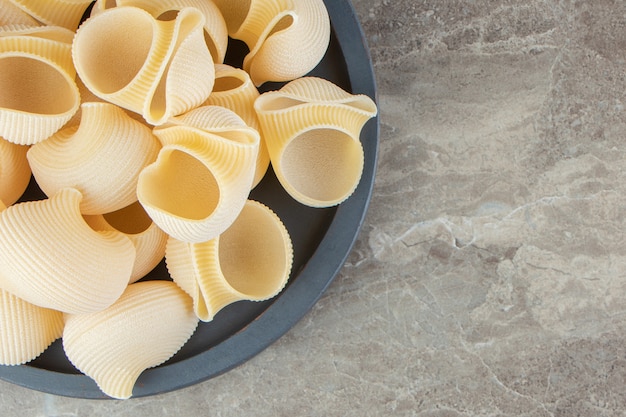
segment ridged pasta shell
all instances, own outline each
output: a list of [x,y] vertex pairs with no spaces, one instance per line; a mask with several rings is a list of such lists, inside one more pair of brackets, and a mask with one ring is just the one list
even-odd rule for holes
[[33,304],[68,313],[83,313],[101,310],[112,304],[122,293],[127,285],[134,264],[135,250],[131,241],[119,232],[95,232],[86,224],[79,211],[81,193],[68,187],[48,199],[14,204],[0,214],[0,287]]
[[141,172],[136,192],[139,200],[155,223],[170,235],[180,240],[191,242],[200,242],[212,239],[230,226],[243,207],[250,191],[255,169],[259,143],[259,135],[257,131],[247,126],[243,120],[230,110],[215,106],[204,106],[178,117],[171,118],[168,124],[156,128],[152,131],[161,141],[163,146],[156,161]]
[[[224,107],[231,110],[241,117],[247,125],[260,132],[260,125],[254,107],[254,103],[260,94],[258,90],[251,80],[248,74],[244,70],[223,64],[217,64],[215,67],[215,83],[213,91],[207,100],[203,105],[212,105]],[[270,163],[269,154],[262,135],[261,134],[255,173],[252,187],[254,188],[262,179],[266,173]]]
[[28,362],[36,358],[48,348],[52,342],[61,337],[64,325],[63,313],[31,304],[4,290],[0,290],[0,365],[20,365]]
[[102,391],[108,396],[119,399],[126,399],[132,396],[132,390],[137,379],[144,370],[160,365],[174,355],[192,335],[198,325],[198,320],[193,311],[191,298],[170,281],[146,281],[129,285],[117,302],[107,309],[96,313],[67,316],[63,336],[63,347],[68,358],[76,368],[94,380]]
[[108,0],[97,0],[92,10],[92,16],[112,7],[127,6],[138,7],[149,12],[156,18],[166,20],[172,17],[180,10],[185,7],[193,7],[201,11],[205,18],[205,22],[204,27],[206,44],[213,57],[215,63],[222,63],[225,57],[228,44],[228,33],[225,21],[220,11],[214,3],[210,0]]
[[166,264],[173,281],[193,298],[195,312],[201,321],[211,321],[217,312],[227,305],[240,300],[262,301],[273,297],[279,293],[287,283],[292,265],[293,251],[291,240],[287,230],[277,215],[267,207],[256,201],[248,200],[236,221],[221,235],[210,241],[193,244],[169,238],[166,249]]
[[[3,290],[0,290],[0,365],[19,365],[31,361],[37,357],[55,340],[61,337],[64,325],[62,312],[60,312],[35,306]],[[0,199],[0,212],[7,208]]]
[[8,0],[0,0],[0,26],[15,25],[24,25],[37,26],[41,24],[35,19],[31,16],[15,5],[12,1]]
[[26,29],[22,27],[9,31],[0,31],[0,73],[4,76],[0,77],[0,136],[13,143],[24,145],[29,145],[42,141],[60,129],[76,112],[80,104],[80,95],[74,79],[75,73],[71,58],[71,45],[64,41],[68,34],[67,30],[60,28],[34,28]]
[[129,206],[119,210],[101,215],[84,216],[86,221],[93,229],[98,231],[115,230],[125,234],[130,239],[134,246],[136,251],[136,257],[134,266],[129,280],[129,284],[137,281],[142,278],[152,270],[163,259],[165,252],[165,247],[167,240],[167,234],[158,227],[149,217],[139,202],[135,202]]
[[121,209],[137,201],[136,188],[139,175],[142,169],[154,161],[160,149],[160,142],[152,133],[150,128],[128,116],[122,109],[110,103],[94,102],[81,104],[81,120],[79,126],[63,129],[48,139],[31,147],[27,155],[33,174],[40,188],[49,196],[66,187],[76,188],[82,193],[81,210],[82,214],[101,214]]
[[29,147],[14,144],[0,138],[0,200],[6,204],[11,205],[19,199],[26,189],[30,180],[31,174],[31,170],[25,155]]
[[358,184],[363,170],[364,158],[362,146],[359,140],[360,132],[365,122],[376,115],[377,109],[373,100],[364,95],[352,95],[329,81],[314,77],[304,77],[286,84],[281,90],[265,93],[258,98],[255,105],[275,173],[282,185],[293,198],[303,204],[314,207],[329,207],[339,204],[351,195]]
[[158,20],[142,9],[128,6],[111,8],[86,20],[76,33],[72,50],[75,67],[84,84],[97,96],[109,102],[142,115],[147,122],[153,125],[160,125],[172,116],[182,114],[202,104],[210,94],[214,81],[214,62],[204,40],[204,15],[196,8],[182,8],[174,20]]
[[48,25],[61,26],[71,30],[76,30],[83,15],[93,0],[9,0],[15,5],[39,21]]
[[216,2],[226,19],[230,36],[245,42],[250,50],[243,63],[243,69],[247,71],[256,85],[260,85],[267,81],[289,81],[305,75],[319,63],[325,54],[329,44],[331,29],[329,15],[322,0],[250,0],[246,1],[218,0]]

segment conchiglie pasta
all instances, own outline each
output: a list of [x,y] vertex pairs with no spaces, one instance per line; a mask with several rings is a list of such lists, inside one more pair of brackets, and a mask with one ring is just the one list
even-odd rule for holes
[[165,247],[167,240],[167,234],[158,227],[149,217],[138,201],[129,206],[113,212],[100,215],[85,216],[85,220],[93,229],[98,231],[115,230],[125,234],[130,239],[134,246],[136,251],[136,256],[134,266],[128,283],[132,283],[142,278],[152,270],[163,259],[165,252]]
[[351,195],[359,183],[363,168],[364,158],[362,146],[359,140],[360,132],[365,122],[376,115],[377,109],[372,99],[363,95],[351,95],[329,81],[314,77],[304,77],[286,84],[281,90],[265,93],[254,103],[267,144],[272,164],[277,177],[287,192],[295,199],[303,204],[314,207],[329,207],[339,204]]
[[24,145],[28,145],[40,142],[59,130],[76,112],[80,104],[80,95],[74,79],[75,75],[71,59],[71,45],[66,42],[68,32],[61,28],[44,29],[38,28],[16,28],[9,31],[0,31],[0,73],[4,76],[0,77],[0,136],[13,143]]
[[[234,112],[242,118],[247,125],[260,132],[260,127],[256,113],[254,109],[254,102],[260,96],[259,92],[247,73],[241,69],[222,64],[215,65],[215,84],[212,93],[204,104],[224,107]],[[268,151],[262,135],[261,134],[254,179],[253,182],[253,188],[260,182],[266,173],[270,163]]]
[[26,157],[28,147],[14,144],[0,138],[0,200],[10,205],[17,201],[27,188],[31,175],[31,170]]
[[215,63],[223,63],[228,43],[228,33],[225,21],[216,5],[210,0],[108,0],[97,0],[92,10],[92,16],[112,7],[127,6],[137,7],[147,11],[155,17],[161,20],[167,20],[175,17],[177,12],[186,7],[192,7],[198,9],[205,17],[204,29],[205,35],[205,41],[213,58]]
[[64,325],[63,313],[31,304],[4,290],[0,290],[0,365],[19,365],[29,362],[37,357],[47,349],[52,342],[61,337]]
[[81,105],[81,119],[78,127],[69,127],[58,132],[47,140],[32,146],[27,155],[34,176],[41,189],[49,196],[66,187],[76,188],[82,193],[81,212],[85,214],[100,214],[118,210],[137,201],[136,187],[140,171],[155,160],[160,149],[160,143],[149,127],[131,118],[120,108],[110,103],[94,102]]
[[67,316],[63,336],[63,346],[68,358],[76,368],[94,380],[103,392],[112,398],[123,399],[131,397],[133,388],[137,379],[144,370],[161,364],[174,355],[192,335],[199,321],[194,314],[190,297],[173,283],[168,281],[147,281],[129,285],[117,302],[107,309],[96,313]]
[[33,17],[47,25],[61,26],[71,30],[76,30],[83,15],[93,0],[9,0],[14,4]]
[[289,81],[305,75],[320,62],[327,50],[330,39],[330,20],[323,0],[253,0],[245,1],[217,0],[216,3],[226,18],[230,36],[245,41],[251,52],[244,58],[243,69],[247,71],[256,85],[260,85],[267,81]]
[[40,23],[35,19],[27,13],[14,4],[11,0],[0,0],[0,26],[17,25],[21,25],[38,26]]
[[138,199],[155,223],[170,235],[184,241],[199,242],[214,238],[230,226],[243,207],[250,191],[254,175],[259,144],[259,135],[257,131],[249,127],[234,113],[224,108],[212,106],[198,108],[182,116],[172,118],[168,124],[155,128],[154,133],[161,141],[163,146],[156,161],[144,169],[140,175],[137,188]]
[[283,289],[288,280],[292,264],[293,252],[290,236],[278,216],[266,206],[258,202],[249,200],[232,226],[219,236],[211,241],[193,244],[170,238],[166,248],[166,265],[174,281],[193,298],[195,312],[202,321],[211,321],[220,309],[238,300],[262,301],[275,296]]
[[0,287],[35,305],[68,313],[83,313],[101,310],[111,305],[122,293],[127,285],[135,260],[135,250],[131,241],[120,232],[96,232],[87,225],[79,211],[81,193],[68,187],[48,199],[15,204],[0,213]]
[[147,122],[153,125],[162,124],[172,116],[184,113],[203,103],[211,92],[214,81],[214,62],[204,40],[204,17],[200,11],[194,8],[183,8],[173,20],[157,20],[145,10],[129,6],[111,8],[90,18],[82,24],[75,37],[72,50],[75,67],[85,86],[101,99],[142,115]]

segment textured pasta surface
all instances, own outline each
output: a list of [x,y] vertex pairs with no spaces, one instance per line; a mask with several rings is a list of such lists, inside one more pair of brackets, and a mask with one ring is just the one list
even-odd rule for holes
[[71,30],[76,30],[83,15],[93,0],[9,0],[16,6],[37,20],[47,25],[61,26]]
[[0,200],[6,204],[11,205],[19,199],[26,189],[30,180],[31,174],[31,170],[26,157],[28,147],[14,144],[0,138]]

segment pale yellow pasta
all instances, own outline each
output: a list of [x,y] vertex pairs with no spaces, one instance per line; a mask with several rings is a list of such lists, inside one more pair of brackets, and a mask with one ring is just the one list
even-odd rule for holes
[[126,399],[132,396],[132,391],[136,381],[143,371],[163,363],[175,354],[191,336],[197,327],[198,320],[194,313],[191,298],[173,283],[168,281],[147,281],[130,284],[117,302],[107,309],[96,313],[67,316],[63,336],[63,347],[68,358],[76,368],[94,380],[102,391],[108,396],[119,399]]
[[249,194],[254,175],[259,144],[259,135],[257,131],[247,126],[243,120],[230,110],[215,106],[204,106],[178,117],[171,118],[168,124],[155,128],[154,133],[161,141],[163,146],[156,161],[141,172],[137,187],[137,197],[155,223],[170,235],[180,240],[191,242],[201,242],[214,238],[230,226],[242,209]]
[[142,115],[147,122],[153,125],[162,124],[172,116],[184,113],[203,103],[211,92],[214,81],[214,62],[204,40],[204,17],[200,11],[194,8],[183,8],[173,20],[157,20],[145,10],[129,6],[108,9],[86,20],[78,30],[74,40],[72,51],[75,67],[85,86],[102,99]]
[[132,283],[142,278],[152,270],[164,257],[167,238],[167,234],[158,227],[149,217],[138,201],[129,206],[113,212],[100,215],[96,215],[84,216],[86,221],[96,231],[115,230],[125,234],[132,242],[136,251],[136,256],[134,266],[128,283]]
[[136,188],[139,175],[142,169],[154,161],[160,149],[160,143],[149,127],[131,118],[120,108],[110,103],[94,102],[82,104],[80,126],[63,129],[48,139],[31,147],[27,155],[33,174],[40,188],[49,196],[66,187],[76,188],[82,193],[81,210],[82,214],[101,214],[121,209],[137,201]]
[[[217,64],[215,67],[215,84],[212,93],[204,104],[220,106],[230,109],[242,118],[247,125],[260,132],[260,127],[256,113],[254,109],[254,102],[260,96],[259,92],[247,73],[241,69],[223,64]],[[266,173],[270,163],[269,154],[262,135],[261,135],[254,179],[252,187],[255,187],[262,179]]]
[[34,28],[26,29],[21,27],[10,30],[0,30],[0,112],[0,136],[13,143],[24,145],[28,145],[40,142],[56,132],[74,115],[80,104],[80,95],[74,79],[75,73],[71,58],[71,45],[66,42],[68,31],[61,28]]
[[194,244],[182,242],[170,237],[166,249],[166,263],[168,270],[174,281],[193,298],[195,312],[201,321],[211,321],[218,312],[227,305],[240,300],[262,301],[275,296],[283,289],[288,280],[292,264],[293,252],[290,236],[278,216],[263,204],[249,200],[232,226],[219,236],[210,241]]
[[251,0],[243,1],[217,0],[216,3],[226,19],[230,36],[245,42],[251,51],[244,58],[243,69],[247,71],[256,85],[260,85],[267,81],[289,81],[305,75],[320,62],[327,50],[330,39],[330,19],[323,0]]
[[91,13],[92,16],[112,7],[125,6],[131,6],[138,7],[147,11],[157,18],[162,20],[166,20],[174,18],[177,12],[186,7],[193,7],[201,11],[205,18],[204,29],[205,37],[205,41],[213,58],[215,63],[223,63],[228,43],[228,33],[225,21],[216,5],[210,0],[101,0],[97,0],[95,3]]
[[76,30],[83,15],[92,1],[93,0],[9,0],[15,5],[39,21],[47,25],[61,26],[71,30]]
[[0,365],[20,365],[28,362],[36,358],[48,348],[52,342],[61,337],[64,325],[63,313],[31,304],[4,290],[0,290]]
[[28,147],[14,144],[0,138],[0,200],[6,204],[11,205],[19,199],[26,189],[30,180],[31,172],[26,156],[26,152],[28,151]]
[[272,165],[277,177],[287,192],[295,199],[303,204],[314,207],[327,207],[339,204],[351,195],[358,184],[362,173],[364,161],[363,149],[359,140],[360,132],[365,122],[376,115],[377,109],[373,100],[364,95],[353,95],[343,90],[329,81],[314,77],[304,77],[289,83],[280,90],[266,93],[257,99],[255,106],[270,155]]
[[14,4],[11,0],[0,0],[0,26],[14,25],[16,24],[21,25],[38,26],[40,23],[35,19],[27,13]]
[[79,211],[81,195],[78,190],[67,188],[48,199],[14,204],[0,214],[0,287],[35,305],[69,313],[83,313],[101,310],[111,305],[122,293],[127,285],[135,260],[135,250],[131,241],[120,232],[96,232],[85,222]]

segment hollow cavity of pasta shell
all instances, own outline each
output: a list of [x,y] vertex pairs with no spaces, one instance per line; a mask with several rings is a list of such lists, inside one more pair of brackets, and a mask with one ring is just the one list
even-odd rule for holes
[[53,195],[63,188],[70,187],[76,188],[82,193],[81,210],[82,214],[101,214],[121,209],[137,201],[136,188],[139,175],[142,169],[155,160],[161,147],[160,143],[148,126],[133,119],[120,108],[110,103],[94,102],[81,104],[81,119],[78,127],[73,126],[63,129],[48,139],[31,147],[27,154],[33,174],[41,189],[48,195]]
[[171,119],[169,124],[154,129],[154,133],[164,145],[156,161],[144,169],[140,175],[137,190],[138,199],[155,223],[170,235],[180,240],[191,242],[200,242],[212,239],[230,226],[241,210],[250,192],[259,145],[259,133],[247,126],[235,113],[213,105],[196,109],[182,116]]
[[33,304],[68,313],[83,313],[101,310],[111,305],[122,293],[127,285],[135,260],[135,250],[131,241],[119,232],[95,232],[84,220],[79,210],[81,195],[79,191],[68,188],[47,199],[14,204],[0,214],[0,287]]
[[11,205],[19,199],[26,189],[30,180],[31,174],[31,170],[26,157],[28,147],[14,144],[0,138],[0,200],[6,204]]
[[75,74],[71,61],[71,46],[64,41],[51,37],[51,30],[38,34],[34,32],[26,33],[22,30],[0,32],[0,73],[4,76],[0,77],[0,136],[13,143],[24,145],[29,145],[42,141],[60,129],[74,115],[80,104],[80,95],[74,79]]
[[327,207],[339,204],[351,195],[360,181],[364,164],[363,149],[359,138],[362,127],[377,111],[375,103],[367,96],[350,94],[327,80],[313,77],[305,77],[289,83],[279,90],[265,93],[256,100],[255,105],[275,173],[282,185],[292,197],[303,204],[314,207]]
[[145,10],[130,6],[110,8],[88,19],[77,32],[72,49],[74,62],[77,71],[87,88],[100,98],[142,115],[147,122],[153,125],[162,124],[171,116],[183,113],[203,103],[211,92],[214,80],[214,61],[204,40],[203,29],[204,17],[198,9],[188,7],[181,9],[174,20],[158,20]]
[[225,21],[220,11],[212,1],[200,0],[97,0],[92,10],[92,16],[112,7],[129,6],[137,7],[147,11],[156,18],[162,20],[172,20],[180,10],[185,7],[193,7],[199,10],[203,14],[205,19],[204,28],[204,36],[206,44],[213,58],[215,63],[222,63],[224,60],[228,43],[228,33]]
[[210,321],[224,306],[240,300],[261,301],[274,297],[283,289],[288,280],[292,264],[293,250],[289,233],[275,213],[259,202],[248,200],[236,221],[221,235],[210,241],[193,244],[169,238],[166,249],[166,263],[168,270],[174,281],[193,298],[195,311],[201,321]]
[[64,325],[63,313],[31,304],[4,290],[0,290],[0,365],[19,365],[29,362],[37,357],[47,349],[53,341],[61,337]]
[[162,230],[152,221],[138,201],[128,206],[116,211],[99,215],[84,216],[87,223],[95,230],[99,231],[114,230],[123,233],[130,239],[134,246],[136,251],[136,257],[131,275],[129,279],[129,284],[137,281],[142,278],[152,270],[163,259],[165,252],[165,247],[167,240],[167,234]]
[[257,88],[252,82],[248,73],[241,69],[219,63],[215,68],[215,82],[213,91],[207,100],[204,104],[209,105],[220,106],[231,110],[241,117],[247,125],[260,132],[260,142],[252,188],[254,188],[264,177],[269,167],[270,161],[269,154],[261,131],[259,122],[254,107],[254,103],[260,94]]
[[11,0],[12,3],[37,20],[49,25],[61,26],[71,30],[76,30],[82,17],[93,0]]
[[198,324],[198,320],[193,311],[192,302],[189,296],[173,283],[168,281],[148,281],[130,284],[119,299],[110,307],[100,312],[67,316],[63,336],[63,347],[68,358],[76,368],[94,380],[102,391],[108,396],[119,399],[126,399],[132,396],[132,391],[136,381],[143,371],[161,364],[173,356],[191,336]]

